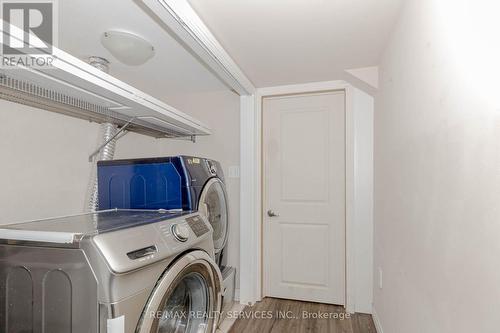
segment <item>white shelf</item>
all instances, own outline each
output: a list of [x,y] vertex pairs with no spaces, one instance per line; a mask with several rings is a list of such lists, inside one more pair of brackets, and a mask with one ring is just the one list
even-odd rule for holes
[[188,137],[211,134],[210,128],[194,118],[155,98],[107,74],[71,55],[54,47],[53,52],[54,60],[51,68],[30,68],[18,66],[14,68],[0,68],[0,98],[9,100],[97,122],[113,121],[120,126],[132,120],[132,124],[127,129],[157,137]]

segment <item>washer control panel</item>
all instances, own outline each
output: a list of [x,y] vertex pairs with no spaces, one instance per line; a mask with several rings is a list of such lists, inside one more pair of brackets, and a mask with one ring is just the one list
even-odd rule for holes
[[196,215],[191,217],[186,218],[186,221],[197,237],[199,237],[210,231],[207,225],[200,216]]
[[191,214],[164,220],[157,222],[144,224],[139,226],[96,235],[92,237],[92,241],[106,261],[113,272],[118,273],[128,272],[179,253],[187,249],[193,248],[199,242],[199,238],[204,236],[211,232],[211,228],[206,218],[198,213]]
[[181,242],[185,242],[188,240],[190,233],[188,226],[184,224],[172,224],[171,227],[171,231],[174,238]]

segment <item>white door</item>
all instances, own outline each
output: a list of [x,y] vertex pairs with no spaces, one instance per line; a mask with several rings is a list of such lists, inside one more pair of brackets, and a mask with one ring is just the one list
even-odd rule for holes
[[265,98],[263,103],[264,153],[264,191],[263,218],[264,247],[263,251],[264,267],[264,292],[266,296],[345,305],[345,96],[341,91]]

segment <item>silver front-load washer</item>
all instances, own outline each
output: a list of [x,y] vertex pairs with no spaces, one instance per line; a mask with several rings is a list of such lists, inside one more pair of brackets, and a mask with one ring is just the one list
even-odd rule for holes
[[196,213],[182,212],[122,210],[112,210],[67,217],[2,226],[0,230],[0,331],[12,333],[30,332],[71,333],[113,333],[214,332],[217,326],[221,304],[221,274],[215,262],[211,227],[204,217]]

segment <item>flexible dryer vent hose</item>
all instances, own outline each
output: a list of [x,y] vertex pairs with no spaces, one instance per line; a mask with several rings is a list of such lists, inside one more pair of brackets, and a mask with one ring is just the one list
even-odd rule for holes
[[[112,160],[114,156],[116,144],[116,139],[113,139],[101,149],[98,157],[94,158],[92,162],[90,179],[87,191],[85,203],[85,211],[93,212],[97,211],[99,207],[98,196],[97,160]],[[108,141],[114,136],[115,136],[118,130],[117,126],[111,123],[102,123],[100,126],[98,147]],[[98,57],[90,57],[89,62],[91,65],[107,73],[108,69],[109,63],[106,59]]]

